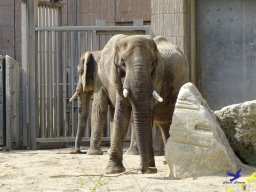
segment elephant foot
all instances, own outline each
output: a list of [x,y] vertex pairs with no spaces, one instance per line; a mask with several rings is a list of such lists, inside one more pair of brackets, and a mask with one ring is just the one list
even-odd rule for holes
[[81,154],[82,153],[80,149],[75,149],[71,151],[70,154]]
[[100,150],[102,149],[99,149],[89,148],[87,152],[88,155],[103,155],[103,151]]
[[148,169],[143,173],[148,174],[153,174],[157,173],[157,168],[155,167],[148,167]]
[[156,174],[157,172],[157,168],[155,167],[148,167],[147,169],[143,171],[141,170],[140,169],[139,173],[146,174]]
[[109,161],[109,162],[106,168],[106,174],[115,174],[125,172],[125,169],[122,163],[117,163],[113,161]]
[[137,147],[129,147],[129,148],[126,152],[126,154],[131,155],[139,155],[139,151],[138,151]]

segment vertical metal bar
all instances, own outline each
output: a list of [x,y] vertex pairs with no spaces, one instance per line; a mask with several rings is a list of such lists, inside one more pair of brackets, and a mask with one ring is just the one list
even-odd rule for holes
[[[70,58],[71,58],[70,69],[71,69],[70,71],[71,79],[70,84],[71,82],[71,91],[70,96],[71,96],[74,90],[74,62],[73,64],[74,60],[74,51],[73,53],[74,49],[74,31],[71,31],[71,43],[70,41],[71,45]],[[74,110],[74,102],[72,102],[71,115],[71,123],[72,127],[71,132],[72,137],[74,137]]]
[[56,75],[56,106],[56,125],[57,137],[61,136],[60,135],[60,123],[60,92],[59,94],[60,86],[60,63],[59,44],[59,32],[55,32],[56,41],[55,44],[56,49],[54,50],[56,51],[55,55]]
[[[53,62],[52,61],[53,57],[52,56],[52,39],[52,31],[49,31],[49,61],[50,61],[49,64],[49,126],[50,124],[49,129],[50,137],[53,137],[53,107],[52,98],[53,94],[52,89],[53,86],[52,69]],[[48,7],[49,13],[49,25],[52,26],[51,17],[52,19],[51,11],[50,7],[49,9]]]
[[99,48],[98,47],[99,43],[97,41],[97,37],[96,30],[93,30],[92,33],[92,49],[94,50],[98,50]]
[[[62,95],[60,89],[61,91],[61,84],[60,86],[61,78],[61,48],[60,50],[61,44],[60,38],[61,36],[61,32],[57,32],[56,35],[56,46],[57,44],[56,52],[56,56],[57,74],[57,86],[56,84],[57,92],[57,137],[60,137],[61,132],[60,127],[63,127],[63,124],[61,120],[62,115],[60,114],[63,112],[63,108],[61,106],[61,101]],[[56,26],[59,26],[60,16],[60,11],[58,6],[56,9]]]
[[5,136],[6,138],[5,129],[6,131],[5,124],[5,99],[4,84],[4,57],[2,56],[0,56],[0,146],[6,145],[5,144]]
[[[51,59],[50,48],[50,32],[48,31],[45,33],[47,34],[46,43],[46,47],[45,47],[47,55],[46,60],[47,58],[46,67],[46,78],[45,76],[47,88],[46,97],[47,108],[46,113],[47,117],[46,121],[47,125],[47,137],[50,137],[51,124],[50,111],[50,82],[51,84],[50,77],[50,69],[49,69],[51,65],[50,64]],[[49,19],[50,15],[49,14],[49,7],[46,7],[46,26],[50,26]]]
[[41,103],[41,112],[40,110],[41,116],[41,137],[45,138],[45,69],[44,71],[45,67],[45,32],[41,32],[40,34],[40,38],[41,44],[42,45],[40,54],[41,56],[41,63],[40,67],[41,79],[41,91],[40,95]]
[[30,145],[32,149],[36,149],[36,143],[35,138],[36,140],[36,133],[37,129],[36,124],[36,117],[37,113],[36,108],[36,86],[35,68],[37,61],[37,56],[35,52],[35,48],[37,47],[37,40],[36,38],[37,34],[35,34],[35,28],[37,21],[37,1],[29,0],[28,13],[28,15],[29,35],[30,46],[29,51],[30,56],[29,65],[29,88],[30,114],[29,112],[30,118],[29,117],[30,127]]
[[85,51],[88,51],[88,31],[85,31],[85,42],[84,40],[85,44]]
[[[48,73],[47,68],[48,70],[48,53],[47,55],[48,47],[48,32],[46,31],[44,31],[44,64],[43,68],[44,86],[44,91],[43,96],[44,94],[44,101],[43,99],[44,105],[45,110],[43,111],[45,119],[44,124],[45,122],[44,133],[44,138],[47,138],[48,134],[47,129],[48,131],[48,114],[47,116],[48,104],[47,96],[48,90],[48,79],[47,77]],[[44,27],[47,26],[47,8],[45,5],[43,11],[44,20],[43,25]]]
[[[47,95],[48,89],[47,91],[48,80],[47,76],[48,74],[48,70],[47,72],[48,66],[47,68],[48,62],[48,55],[47,53],[48,49],[47,44],[48,46],[48,33],[47,31],[43,31],[43,59],[43,64],[42,68],[43,78],[43,99],[42,106],[43,104],[42,111],[44,119],[44,122],[43,133],[42,137],[45,138],[47,137],[48,119],[47,112],[48,108],[47,107],[48,104],[47,99]],[[43,21],[42,26],[44,26],[44,28],[47,24],[47,7],[45,6],[43,6]]]
[[[71,34],[70,30],[67,34],[67,43],[68,41],[67,48],[68,48],[67,53],[68,60],[67,75],[67,95],[69,98],[72,94],[71,85],[72,87],[71,72]],[[73,102],[71,106],[69,104],[68,108],[68,112],[67,110],[68,114],[67,118],[68,128],[68,135],[69,137],[71,132],[72,134],[72,110]]]
[[197,64],[196,53],[196,48],[197,50],[196,43],[196,24],[196,0],[191,0],[191,25],[190,23],[191,30],[190,28],[191,34],[191,50],[190,48],[191,54],[191,72],[190,76],[191,82],[195,84],[196,85],[198,84],[197,79],[197,69],[196,62]]
[[[41,123],[41,114],[40,112],[42,104],[41,101],[41,94],[40,94],[42,90],[41,85],[41,78],[40,67],[42,63],[41,62],[41,53],[40,55],[41,49],[41,33],[42,32],[38,31],[35,38],[37,43],[36,50],[37,62],[35,67],[36,67],[35,75],[36,77],[36,104],[37,109],[36,122],[37,130],[36,137],[40,137],[41,135],[41,128],[42,130]],[[38,26],[41,21],[41,7],[37,5],[35,8],[35,10],[37,13],[37,17],[35,18]]]
[[79,30],[77,34],[78,38],[77,36],[78,40],[78,58],[75,59],[79,60],[78,59],[81,54],[81,33]]
[[63,32],[62,35],[63,35],[62,40],[62,47],[63,49],[62,54],[63,68],[63,73],[62,71],[63,79],[63,101],[64,111],[63,115],[64,131],[64,137],[67,137],[68,124],[67,121],[67,107],[66,103],[67,99],[67,81],[66,70],[67,66],[66,49],[67,42],[66,39],[66,32]]
[[21,44],[22,64],[22,112],[22,117],[23,137],[23,146],[27,147],[29,146],[28,141],[28,126],[29,120],[28,121],[29,114],[28,116],[29,112],[28,106],[29,106],[28,100],[29,101],[27,97],[28,97],[28,60],[29,62],[28,55],[29,51],[28,40],[28,21],[27,23],[28,17],[28,4],[27,0],[22,0],[21,3],[21,24],[22,28],[21,35]]
[[[55,31],[52,31],[52,41],[51,39],[52,47],[52,67],[51,65],[52,73],[52,106],[52,117],[53,125],[52,129],[53,133],[53,137],[57,136],[56,135],[56,125],[57,127],[56,118],[57,117],[56,110],[57,105],[56,102],[56,71],[55,67],[56,67],[55,53],[56,55],[55,38]],[[52,27],[53,26],[55,25],[55,11],[53,6],[51,9],[52,18],[51,16]]]

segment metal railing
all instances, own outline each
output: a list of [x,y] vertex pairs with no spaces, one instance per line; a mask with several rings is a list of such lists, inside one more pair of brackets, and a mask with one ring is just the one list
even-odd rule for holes
[[[36,116],[36,136],[35,140],[37,143],[58,142],[65,142],[74,141],[77,127],[77,100],[70,105],[67,104],[67,99],[71,97],[75,90],[76,84],[78,80],[76,67],[78,64],[79,58],[82,53],[86,51],[99,50],[103,48],[107,42],[113,35],[121,33],[124,34],[149,34],[149,26],[63,26],[59,27],[35,27],[36,51],[35,69],[36,73]],[[107,120],[103,136],[103,140],[109,140],[110,132],[109,123]],[[84,137],[84,140],[89,140],[90,134],[90,122],[88,122]]]

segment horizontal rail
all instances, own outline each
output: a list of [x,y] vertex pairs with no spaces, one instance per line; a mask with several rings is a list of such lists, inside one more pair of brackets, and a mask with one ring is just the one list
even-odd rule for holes
[[[60,137],[56,138],[36,138],[36,142],[39,143],[48,143],[63,142],[75,142],[75,139],[77,138],[73,137]],[[102,137],[102,142],[108,142],[110,141],[110,137]],[[90,138],[88,137],[83,137],[82,139],[83,143],[85,141],[90,141]],[[131,141],[130,140],[130,137],[126,137],[125,140],[127,142]]]
[[150,26],[57,26],[53,27],[37,27],[36,26],[35,31],[94,31],[92,30],[101,31],[148,31],[150,28]]

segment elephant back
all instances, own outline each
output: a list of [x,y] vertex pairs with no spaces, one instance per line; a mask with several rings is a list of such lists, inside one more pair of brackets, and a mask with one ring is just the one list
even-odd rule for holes
[[161,36],[158,36],[154,38],[154,40],[157,46],[159,52],[163,59],[166,71],[173,74],[173,81],[175,89],[174,91],[178,93],[179,90],[182,85],[189,81],[189,67],[185,56],[181,50],[175,45],[168,41],[166,38]]

